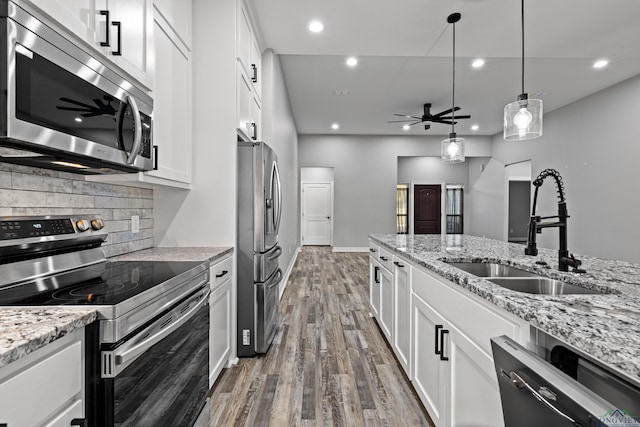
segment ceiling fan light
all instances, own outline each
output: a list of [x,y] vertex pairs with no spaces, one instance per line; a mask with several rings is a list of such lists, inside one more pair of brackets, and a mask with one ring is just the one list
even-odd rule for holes
[[441,145],[441,159],[443,163],[448,164],[461,163],[465,161],[465,142],[464,138],[458,138],[455,133],[451,133],[449,138],[442,140]]
[[518,100],[505,106],[504,111],[504,139],[512,141],[536,139],[542,135],[543,115],[542,116],[543,106],[542,100],[536,99],[529,99],[526,94],[520,96]]

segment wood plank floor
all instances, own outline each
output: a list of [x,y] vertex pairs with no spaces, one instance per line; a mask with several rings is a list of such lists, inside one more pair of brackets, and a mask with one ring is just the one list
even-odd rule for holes
[[279,330],[267,355],[253,358],[241,358],[237,365],[225,370],[214,387],[212,395],[211,426],[432,426],[431,421],[413,391],[375,322],[369,315],[368,302],[368,255],[357,253],[332,253],[328,247],[305,247],[298,257],[279,307],[280,315]]

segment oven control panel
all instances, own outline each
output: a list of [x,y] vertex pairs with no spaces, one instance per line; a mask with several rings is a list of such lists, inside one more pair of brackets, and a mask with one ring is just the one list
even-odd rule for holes
[[97,230],[103,229],[104,225],[101,219],[95,219],[88,221],[83,219],[75,220],[68,218],[0,218],[0,241],[8,240],[33,238],[74,234],[84,232],[90,229]]

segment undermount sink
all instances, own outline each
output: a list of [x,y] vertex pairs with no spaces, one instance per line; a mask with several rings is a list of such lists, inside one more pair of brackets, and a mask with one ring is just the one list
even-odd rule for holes
[[495,278],[489,278],[488,280],[498,285],[511,290],[533,294],[555,295],[576,294],[599,294],[599,291],[585,288],[563,282],[558,280],[542,277],[511,278],[497,277]]
[[479,277],[536,277],[538,275],[513,267],[494,263],[452,262],[447,264]]
[[485,278],[489,281],[502,287],[515,291],[533,294],[554,295],[577,294],[598,294],[602,292],[577,286],[553,279],[539,276],[533,273],[513,267],[495,263],[467,262],[451,262],[447,264],[477,276]]

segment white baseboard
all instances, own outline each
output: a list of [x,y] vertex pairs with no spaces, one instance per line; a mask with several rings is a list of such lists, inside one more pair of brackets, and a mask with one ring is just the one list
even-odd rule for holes
[[358,252],[356,253],[365,252],[369,252],[369,247],[333,247],[332,252]]
[[297,258],[297,256],[301,250],[301,247],[297,247],[295,252],[284,274],[284,276],[282,280],[283,285],[280,289],[279,296],[279,300],[281,299],[288,282],[288,279],[295,263]]

